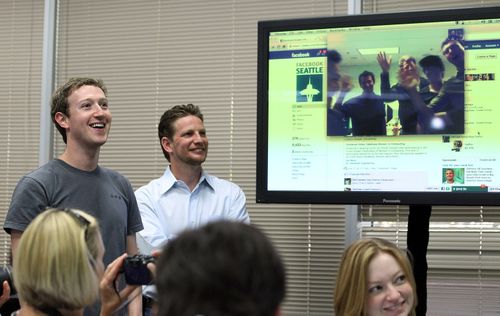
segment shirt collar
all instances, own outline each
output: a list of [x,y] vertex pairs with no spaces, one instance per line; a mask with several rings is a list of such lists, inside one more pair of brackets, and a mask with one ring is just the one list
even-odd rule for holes
[[[177,180],[170,170],[170,166],[168,166],[165,171],[162,177],[161,176],[161,181],[162,193],[166,193],[167,192],[173,187],[177,184]],[[215,191],[215,184],[213,183],[213,179],[203,170],[202,169],[202,173],[198,183],[197,186],[198,187],[205,184],[210,188]]]

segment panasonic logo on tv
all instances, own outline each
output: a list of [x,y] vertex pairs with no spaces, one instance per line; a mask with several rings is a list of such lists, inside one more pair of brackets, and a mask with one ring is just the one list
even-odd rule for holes
[[400,204],[401,202],[401,200],[395,200],[383,199],[383,203],[395,203]]
[[291,53],[292,57],[310,57],[310,54],[308,53],[292,53],[292,55]]

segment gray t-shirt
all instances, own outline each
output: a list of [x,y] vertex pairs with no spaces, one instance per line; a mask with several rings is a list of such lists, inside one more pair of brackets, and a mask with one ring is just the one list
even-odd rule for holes
[[55,159],[22,177],[14,190],[9,209],[4,224],[4,229],[8,234],[12,229],[24,231],[35,216],[42,212],[46,207],[69,208],[75,208],[85,211],[98,219],[105,248],[104,263],[108,264],[126,251],[127,235],[132,235],[143,229],[143,227],[134,192],[130,183],[124,176],[112,170],[98,166],[94,171],[88,172],[73,167],[59,159]]
[[131,235],[143,229],[142,222],[133,190],[128,180],[117,172],[98,166],[94,171],[88,172],[72,167],[61,160],[55,159],[22,177],[14,190],[9,209],[4,224],[4,230],[9,234],[11,229],[24,231],[34,217],[47,207],[68,208],[82,209],[98,219],[106,251],[104,261],[106,265],[125,252],[127,235]]

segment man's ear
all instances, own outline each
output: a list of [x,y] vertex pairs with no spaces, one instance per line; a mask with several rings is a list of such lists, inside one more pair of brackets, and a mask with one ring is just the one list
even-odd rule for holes
[[60,112],[57,112],[54,117],[55,121],[63,128],[68,128],[67,117],[66,115]]
[[161,145],[163,149],[164,150],[170,154],[172,151],[171,143],[169,139],[166,137],[162,137],[161,140]]

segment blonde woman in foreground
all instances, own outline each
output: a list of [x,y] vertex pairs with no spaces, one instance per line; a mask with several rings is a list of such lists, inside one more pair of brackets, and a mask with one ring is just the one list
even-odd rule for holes
[[336,287],[334,293],[335,316],[371,316],[380,315],[403,316],[415,316],[416,298],[416,287],[410,263],[405,252],[389,241],[377,238],[359,240],[350,245],[344,253],[338,273]]
[[100,315],[104,316],[111,315],[137,287],[127,285],[121,292],[117,292],[114,287],[114,282],[124,261],[126,254],[119,257],[105,268],[103,263],[104,247],[97,221],[94,217],[82,211],[71,209],[48,209],[36,217],[27,228],[20,239],[13,265],[14,284],[20,300],[21,309],[15,313],[19,316],[46,315],[73,316],[83,315],[84,308],[95,303],[100,293],[101,299],[101,308]]

